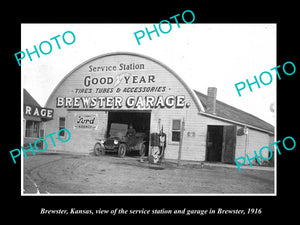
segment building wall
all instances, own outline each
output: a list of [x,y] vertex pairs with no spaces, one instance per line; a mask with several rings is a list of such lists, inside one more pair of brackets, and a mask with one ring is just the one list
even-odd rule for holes
[[[49,144],[48,148],[54,150],[87,153],[91,152],[93,148],[97,138],[103,138],[107,127],[107,111],[113,110],[140,111],[146,110],[151,112],[151,116],[150,133],[155,132],[159,132],[159,125],[164,128],[164,131],[167,135],[167,139],[166,158],[178,158],[179,143],[171,143],[172,125],[172,119],[178,119],[186,121],[187,130],[197,133],[197,125],[194,121],[198,119],[199,106],[195,99],[194,93],[190,91],[175,73],[159,63],[150,59],[133,55],[107,55],[109,56],[95,58],[79,66],[66,76],[53,92],[46,103],[46,107],[54,108],[54,118],[46,123],[45,128],[46,135],[53,132],[58,132],[59,128],[59,117],[66,117],[66,127],[71,133],[71,139],[67,142],[60,142],[57,135],[53,136],[56,146]],[[66,98],[83,97],[115,97],[117,96],[122,99],[122,107],[100,107],[100,105],[95,107],[84,107],[83,105],[71,104],[66,103]],[[149,95],[154,97],[158,100],[161,95],[164,99],[169,96],[184,98],[178,101],[178,104],[163,106],[159,104],[154,107],[148,107],[139,105],[136,107],[128,107],[125,103],[129,97],[144,97]],[[184,138],[182,159],[201,160],[201,154],[198,154],[200,143],[196,136],[192,137]],[[75,121],[79,114],[96,116],[95,126],[89,129],[84,129],[78,128]],[[131,69],[124,71],[120,71],[120,64],[129,65],[133,63],[136,65],[143,65],[142,69]],[[128,88],[143,88],[145,87],[156,88],[160,91],[131,92],[127,92]],[[96,83],[96,78],[110,77],[111,82],[104,84]],[[95,84],[90,84],[87,88],[85,81],[87,76],[95,79]],[[110,90],[108,93],[97,93],[99,88],[106,88]],[[100,66],[104,67],[107,66],[112,70],[108,71],[97,71]],[[66,104],[57,103],[63,98]],[[77,93],[79,89],[83,89],[84,93]],[[122,81],[115,86],[117,79]],[[125,73],[125,77],[121,78]],[[96,72],[92,69],[95,68]]]
[[198,158],[197,160],[201,161],[205,161],[206,152],[206,148],[207,132],[208,125],[217,125],[222,126],[231,125],[233,124],[223,121],[210,117],[201,115],[197,115],[197,119],[195,118],[194,122],[191,121],[197,129],[197,138],[199,142],[195,145],[198,147],[194,148],[191,148],[190,153],[189,155],[198,154]]
[[[107,125],[108,111],[113,110],[118,110],[151,111],[150,133],[158,132],[163,125],[164,131],[167,135],[167,145],[165,153],[165,158],[170,159],[178,159],[179,143],[171,142],[172,128],[172,119],[178,119],[185,122],[185,128],[183,136],[181,159],[188,160],[205,161],[206,149],[207,125],[220,125],[225,126],[234,124],[200,114],[199,111],[203,111],[203,107],[195,95],[181,80],[175,73],[161,64],[148,58],[127,54],[114,54],[95,58],[84,63],[69,73],[56,88],[50,96],[45,107],[54,109],[54,114],[53,119],[45,123],[45,135],[59,131],[59,117],[65,117],[66,121],[65,127],[71,132],[71,139],[67,142],[61,142],[57,135],[53,135],[56,146],[49,142],[48,149],[60,151],[68,151],[89,154],[92,150],[98,138],[103,139],[106,132]],[[184,96],[184,104],[174,105],[170,107],[146,107],[146,104],[135,107],[128,107],[125,103],[129,97],[143,97],[151,95],[157,99],[161,96],[165,97],[170,96]],[[92,97],[115,97],[117,96],[122,99],[122,105],[106,106],[100,106],[100,102],[97,106],[90,106],[85,107],[83,103],[77,104],[73,98]],[[247,143],[247,154],[251,155],[252,150],[258,150],[263,146],[269,144],[269,135],[262,132],[249,129],[249,133]],[[245,150],[245,135],[243,136],[237,136],[236,143],[235,157],[244,156]],[[87,118],[95,118],[93,125],[88,128],[81,128],[77,122],[80,116]],[[143,87],[157,88],[161,87],[160,91],[148,92],[127,92],[128,88],[145,88]],[[132,64],[139,65],[136,69],[130,68],[124,71],[120,66],[121,64],[128,65]],[[96,83],[97,79],[104,78],[109,78],[111,82],[103,83]],[[94,84],[86,85],[86,76],[90,76],[90,83],[95,77]],[[98,93],[100,88],[107,88],[108,91],[104,93]],[[104,67],[108,67],[108,71],[101,71]],[[237,125],[237,130],[241,127]],[[65,101],[62,105],[61,100]],[[72,98],[73,103],[70,103]],[[121,82],[116,83],[117,80]]]
[[[249,158],[256,157],[254,152],[255,150],[260,158],[259,151],[262,147],[266,146],[270,147],[270,143],[274,142],[270,140],[274,139],[273,135],[249,128],[248,135],[239,136],[237,143],[237,145],[236,158],[241,157],[246,157],[246,154],[248,154]],[[268,158],[269,156],[269,152],[267,149],[263,149],[261,153],[264,158]],[[248,161],[247,159],[246,163],[247,165]],[[254,162],[254,160],[250,162]]]

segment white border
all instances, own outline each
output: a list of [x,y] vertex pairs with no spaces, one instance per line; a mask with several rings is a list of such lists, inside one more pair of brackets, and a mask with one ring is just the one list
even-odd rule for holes
[[[190,194],[183,194],[185,193],[177,194],[164,194],[152,193],[138,194],[134,193],[122,194],[108,194],[106,193],[100,194],[51,194],[53,193],[47,194],[27,194],[23,193],[24,183],[23,177],[24,173],[23,163],[24,157],[21,153],[21,196],[77,196],[277,196],[277,151],[274,151],[274,159],[275,163],[274,166],[274,193],[246,193],[245,194],[239,193],[233,193],[223,194],[217,193],[195,194],[196,193]],[[23,147],[24,133],[24,128],[23,121],[24,117],[23,114],[23,85],[22,87],[23,81],[23,75],[21,77],[21,144]],[[276,93],[275,100],[276,98],[275,109],[275,116],[276,118],[275,123],[275,127],[274,140],[277,140],[277,92],[278,94],[277,85],[277,79],[275,79],[276,83]],[[277,25],[275,22],[276,26],[276,33],[278,30]],[[276,36],[276,48],[277,46],[277,34]],[[21,75],[22,75],[22,66],[21,68]],[[62,82],[65,78],[60,81]],[[156,62],[158,60],[153,60]],[[200,102],[200,107],[202,106]],[[147,57],[148,59],[151,57]],[[93,59],[87,60],[89,61]],[[83,64],[87,62],[81,63]],[[69,74],[73,72],[71,71]],[[277,53],[277,48],[276,51]],[[139,55],[141,54],[136,54]]]

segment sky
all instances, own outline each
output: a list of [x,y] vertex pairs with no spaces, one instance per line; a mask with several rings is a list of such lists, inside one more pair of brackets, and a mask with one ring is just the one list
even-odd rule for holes
[[[275,126],[275,113],[271,112],[270,105],[276,102],[276,78],[275,71],[269,70],[276,66],[276,24],[206,24],[196,23],[186,24],[182,22],[179,29],[175,22],[170,32],[165,34],[159,32],[159,38],[155,33],[151,33],[152,41],[146,36],[140,40],[139,46],[133,34],[142,29],[146,34],[145,27],[150,31],[153,29],[153,24],[43,24],[21,24],[21,51],[34,51],[34,45],[38,48],[41,42],[48,41],[52,44],[52,52],[47,55],[40,54],[40,58],[35,54],[31,55],[32,61],[26,56],[21,62],[21,79],[22,85],[37,101],[43,107],[57,84],[72,70],[80,64],[96,56],[113,52],[132,52],[151,57],[161,62],[173,70],[187,83],[190,88],[206,94],[208,87],[217,87],[217,99],[254,115]],[[268,85],[261,85],[259,89],[256,84],[252,85],[253,93],[247,87],[241,91],[242,97],[238,95],[235,84],[241,82],[254,82],[254,75],[259,79],[260,74],[265,71],[271,72],[274,80]],[[62,39],[62,35],[67,31],[72,31],[76,38],[74,44],[66,45]],[[57,39],[60,45],[60,50],[54,40],[49,39],[58,35],[61,35]],[[69,33],[65,36],[68,43],[73,40]],[[45,52],[49,51],[47,44],[42,44]],[[267,83],[268,77],[264,75],[263,80]],[[167,27],[161,28],[168,31]]]

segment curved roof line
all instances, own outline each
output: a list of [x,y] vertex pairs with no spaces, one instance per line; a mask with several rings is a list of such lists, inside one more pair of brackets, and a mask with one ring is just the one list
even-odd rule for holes
[[167,70],[177,78],[182,84],[186,89],[191,96],[195,103],[200,113],[201,111],[204,112],[204,108],[199,99],[194,92],[189,87],[180,76],[167,66],[159,61],[148,56],[147,56],[140,54],[129,52],[111,52],[113,53],[108,53],[96,56],[85,61],[77,66],[66,75],[65,76],[57,85],[52,92],[48,98],[46,102],[45,107],[47,106],[50,100],[53,95],[65,80],[78,69],[84,65],[96,59],[103,58],[108,56],[121,55],[128,55],[135,56],[147,59],[152,61],[158,64]]

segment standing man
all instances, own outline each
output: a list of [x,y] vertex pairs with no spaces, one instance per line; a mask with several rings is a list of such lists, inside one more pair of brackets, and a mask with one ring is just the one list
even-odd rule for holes
[[129,128],[127,132],[127,135],[128,137],[133,136],[135,136],[136,133],[135,128],[134,130],[132,123],[131,125],[130,123]]
[[163,158],[164,160],[164,156],[166,145],[166,135],[163,131],[163,127],[162,127],[159,134],[159,144],[160,154],[159,152],[160,157],[159,162],[162,162]]
[[134,130],[132,123],[131,125],[130,123],[129,128],[126,135],[128,138],[128,145],[131,146],[135,144],[134,141],[135,143],[135,137],[136,133],[135,128]]

